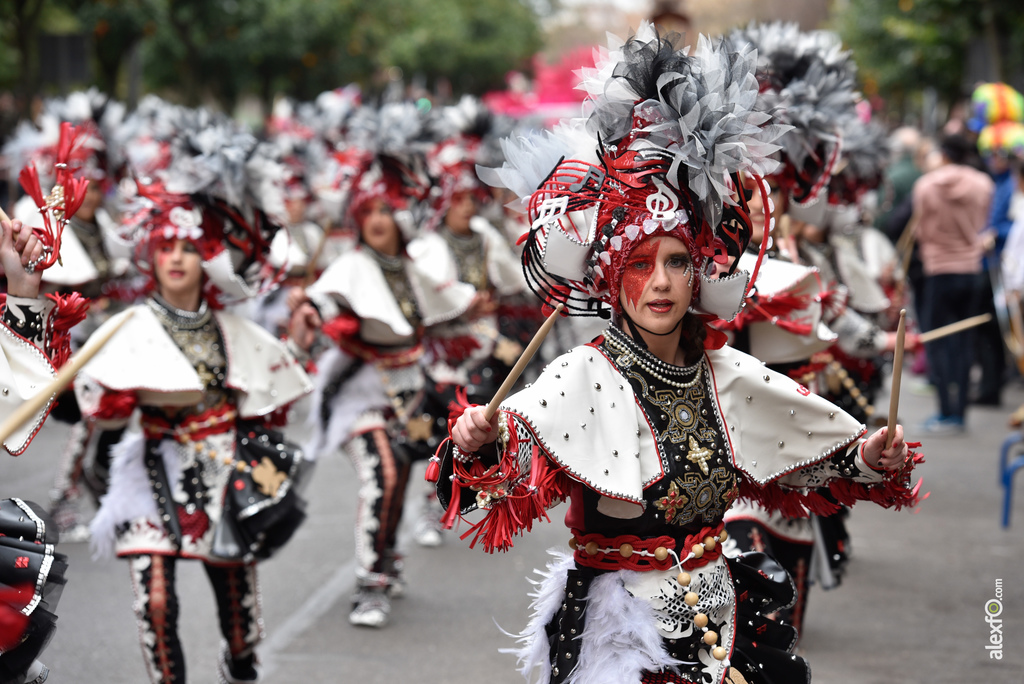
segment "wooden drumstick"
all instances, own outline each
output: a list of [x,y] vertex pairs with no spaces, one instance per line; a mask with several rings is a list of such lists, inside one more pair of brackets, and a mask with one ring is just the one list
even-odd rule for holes
[[487,406],[484,418],[489,422],[496,412],[500,404],[505,398],[523,371],[535,354],[551,329],[554,323],[564,308],[564,304],[559,303],[541,326],[519,358],[514,366]]
[[992,319],[992,314],[983,314],[971,317],[943,326],[919,335],[918,339],[922,344],[978,326],[988,322]]
[[904,349],[906,309],[901,309],[899,319],[895,349],[894,353],[892,382],[885,449],[891,448],[894,438],[898,410]]
[[0,426],[0,444],[5,443],[16,430],[45,406],[50,399],[64,390],[71,382],[78,372],[113,336],[134,314],[134,310],[128,310],[123,318],[101,336],[88,341],[86,345],[75,354],[70,357],[52,381],[36,394],[24,401]]

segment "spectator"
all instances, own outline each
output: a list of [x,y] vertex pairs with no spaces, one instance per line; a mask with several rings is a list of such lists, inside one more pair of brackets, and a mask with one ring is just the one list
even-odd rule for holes
[[[939,167],[921,177],[912,189],[914,212],[918,220],[916,231],[925,278],[923,311],[927,325],[933,329],[965,318],[975,312],[977,285],[983,250],[981,231],[986,225],[995,184],[987,175],[965,165],[971,153],[971,145],[962,135],[946,135],[940,143],[941,161]],[[971,357],[963,351],[971,349],[971,332],[967,331],[931,342],[927,347],[928,360],[933,369],[939,403],[939,413],[925,422],[924,428],[934,434],[963,433]]]

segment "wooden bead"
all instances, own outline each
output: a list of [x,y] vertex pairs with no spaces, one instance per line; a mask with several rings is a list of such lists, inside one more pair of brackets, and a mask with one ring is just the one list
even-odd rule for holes
[[708,622],[708,616],[702,613],[698,613],[694,618],[694,623],[697,627],[701,629],[707,626]]
[[716,546],[716,541],[715,537],[709,536],[703,540],[704,548],[708,551],[713,551]]
[[718,634],[713,631],[709,631],[704,634],[703,639],[704,643],[712,646],[716,644],[718,640]]
[[702,558],[704,551],[704,546],[701,544],[694,544],[691,549],[692,554],[696,558]]
[[686,572],[680,572],[677,576],[677,581],[680,585],[685,586],[689,585],[691,581],[690,575]]
[[595,541],[587,542],[585,549],[587,554],[593,556],[597,554],[599,550],[599,546]]
[[719,646],[713,649],[712,654],[715,659],[720,661],[725,660],[728,654],[725,648]]
[[698,595],[694,592],[687,592],[684,596],[684,602],[691,607],[696,605],[699,599]]
[[728,538],[728,534],[726,530],[724,529],[720,532],[719,537],[719,541],[723,542]]
[[665,547],[657,547],[654,552],[655,559],[659,561],[663,561],[667,559],[669,555],[669,550]]
[[620,547],[619,552],[622,557],[627,559],[631,557],[633,553],[633,547],[627,543],[623,543]]
[[242,472],[244,471],[246,466],[244,462],[243,461],[239,461],[235,464],[237,472]]
[[571,550],[575,552],[578,548],[577,541],[575,537],[574,537],[569,540],[568,545],[570,549]]

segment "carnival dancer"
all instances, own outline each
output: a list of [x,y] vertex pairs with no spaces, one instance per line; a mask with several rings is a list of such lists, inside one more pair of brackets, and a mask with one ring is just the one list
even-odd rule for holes
[[[0,422],[4,423],[29,400],[46,391],[56,372],[70,356],[70,330],[85,318],[87,302],[78,294],[38,296],[43,272],[57,262],[62,236],[68,220],[85,198],[87,180],[74,178],[67,162],[76,145],[77,135],[70,125],[61,126],[59,150],[55,156],[54,192],[44,197],[34,163],[23,169],[20,175],[23,187],[39,208],[46,207],[39,233],[18,220],[10,221],[1,211],[0,264],[3,268],[7,287],[0,327],[0,358],[3,362],[0,377]],[[67,558],[55,550],[59,537],[59,529],[44,508],[32,502],[13,498],[0,501],[0,682],[7,684],[40,684],[48,678],[48,669],[36,659],[53,636],[56,625],[56,609],[65,581]],[[56,399],[52,395],[26,420],[4,436],[3,447],[13,456],[21,455],[41,428]]]
[[[117,226],[106,201],[116,183],[109,140],[124,118],[124,105],[94,89],[47,101],[45,110],[38,120],[38,129],[26,122],[19,126],[14,137],[5,147],[5,153],[15,164],[20,159],[52,160],[57,151],[61,122],[68,122],[75,126],[77,133],[75,151],[68,161],[77,176],[88,180],[87,192],[80,206],[68,223],[69,229],[62,236],[61,259],[43,274],[43,287],[46,291],[67,293],[75,291],[91,300],[88,316],[72,333],[72,347],[77,349],[100,324],[126,307],[134,296],[129,247],[117,236]],[[79,542],[88,539],[87,519],[82,509],[82,497],[91,495],[95,502],[105,490],[109,464],[88,459],[98,441],[117,441],[119,434],[97,434],[90,422],[82,420],[72,392],[68,390],[57,400],[52,417],[71,425],[67,442],[55,473],[51,496],[50,509],[65,542]],[[15,204],[15,216],[29,226],[41,227],[42,219],[30,196],[25,196]],[[43,177],[44,185],[53,180]]]
[[524,348],[518,341],[503,335],[500,308],[527,289],[519,261],[505,237],[478,212],[479,205],[490,197],[477,176],[476,165],[481,159],[484,137],[492,126],[493,116],[478,100],[466,95],[458,105],[445,108],[440,115],[442,123],[435,124],[442,139],[427,155],[428,170],[434,180],[431,196],[432,214],[421,234],[409,246],[410,256],[433,264],[443,278],[471,284],[481,296],[481,307],[486,314],[470,322],[456,321],[432,331],[431,340],[444,347],[427,359],[432,379],[465,388],[471,398],[492,396]]
[[[865,422],[873,415],[869,391],[879,383],[877,357],[895,346],[895,334],[883,331],[851,305],[855,300],[862,309],[882,310],[888,303],[881,288],[869,278],[856,252],[840,255],[833,244],[839,233],[830,229],[832,222],[845,228],[859,217],[856,200],[878,171],[880,155],[858,118],[853,61],[834,32],[801,32],[794,23],[752,24],[729,38],[736,44],[754,44],[758,51],[758,74],[764,106],[776,108],[779,120],[793,127],[780,139],[782,164],[770,180],[778,189],[773,206],[784,232],[778,257],[795,263],[785,265],[769,259],[758,278],[755,295],[729,328],[738,329],[735,342],[751,344],[744,349]],[[849,539],[844,522],[846,508],[828,516],[796,517],[762,508],[756,502],[740,501],[725,514],[730,537],[728,552],[764,551],[781,562],[797,586],[797,603],[774,616],[800,630],[813,582],[827,589],[838,586],[847,560]],[[799,276],[799,264],[812,267],[815,282],[803,277],[779,278],[783,274]],[[856,285],[840,276],[857,275]],[[751,198],[757,212],[761,201]]]
[[356,590],[348,620],[355,626],[384,627],[391,613],[391,600],[404,592],[401,557],[396,547],[411,464],[429,458],[443,433],[446,406],[427,406],[426,399],[433,389],[422,368],[425,330],[479,309],[480,301],[472,285],[440,277],[434,264],[413,260],[405,250],[414,229],[413,210],[429,186],[418,169],[423,162],[413,141],[420,135],[415,106],[404,102],[358,113],[353,124],[365,154],[365,165],[354,186],[348,216],[359,232],[360,245],[336,260],[306,292],[324,323],[324,332],[338,344],[318,360],[317,386],[311,408],[315,435],[306,450],[317,457],[343,447],[355,467],[360,484],[356,524]]
[[524,143],[530,162],[501,170],[519,186],[537,188],[530,200],[531,235],[523,259],[531,284],[549,304],[563,303],[571,315],[612,311],[613,323],[601,337],[554,360],[532,386],[507,399],[490,421],[483,407],[470,407],[456,420],[438,474],[438,493],[450,502],[447,521],[479,505],[488,512],[469,532],[489,550],[505,548],[552,504],[569,499],[570,553],[558,553],[537,588],[533,619],[521,636],[520,670],[551,682],[731,682],[805,681],[809,675],[805,661],[787,652],[795,640],[792,628],[767,621],[764,614],[793,600],[792,584],[781,568],[760,553],[727,560],[721,553],[723,513],[738,496],[797,512],[829,506],[808,487],[829,486],[847,503],[861,498],[899,507],[916,499],[902,476],[884,470],[902,466],[908,454],[899,426],[887,451],[885,430],[863,440],[864,426],[786,377],[766,369],[759,361],[722,345],[722,334],[707,331],[702,316],[732,318],[747,291],[748,274],[739,271],[712,281],[713,264],[740,255],[750,233],[744,199],[725,184],[745,171],[761,178],[775,166],[768,157],[781,130],[755,107],[754,52],[703,38],[691,57],[643,24],[634,39],[612,47],[582,83],[592,99],[590,162],[560,136]]
[[[138,266],[153,278],[150,298],[108,322],[111,326],[130,315],[119,334],[85,366],[75,386],[83,413],[104,427],[124,426],[137,413],[142,432],[128,432],[114,448],[110,487],[91,526],[95,554],[126,557],[135,595],[135,609],[146,668],[152,682],[181,684],[187,677],[179,633],[179,605],[174,585],[179,559],[201,561],[214,591],[223,640],[218,667],[219,682],[253,682],[258,678],[255,648],[263,634],[256,563],[284,543],[303,518],[302,503],[295,490],[303,459],[300,449],[286,443],[275,428],[285,423],[288,404],[313,389],[299,362],[287,346],[249,320],[217,310],[226,302],[257,294],[275,275],[266,263],[269,242],[281,221],[281,167],[263,155],[254,138],[223,123],[177,141],[171,163],[155,185],[142,186],[130,223]],[[293,329],[306,347],[310,338],[297,318]]]
[[[433,182],[430,199],[432,213],[418,237],[409,244],[409,254],[414,260],[429,263],[444,280],[456,280],[473,286],[479,296],[479,316],[471,320],[459,318],[434,327],[428,336],[424,364],[439,393],[439,405],[446,406],[463,390],[471,401],[484,401],[496,391],[524,349],[515,327],[526,329],[528,340],[539,325],[534,306],[520,306],[527,289],[520,265],[505,236],[477,211],[491,197],[477,177],[476,165],[483,160],[484,142],[492,127],[494,117],[479,100],[465,95],[458,105],[444,108],[433,123],[440,140],[427,154],[427,167]],[[434,547],[442,545],[443,537],[439,522],[442,514],[432,487],[424,484],[422,507],[414,527],[414,537],[421,546]]]

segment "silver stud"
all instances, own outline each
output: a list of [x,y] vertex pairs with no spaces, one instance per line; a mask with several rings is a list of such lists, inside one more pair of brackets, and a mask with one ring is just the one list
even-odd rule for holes
[[599,391],[601,390],[601,386],[600,383],[595,383],[594,386],[595,390]]
[[795,417],[795,410],[791,409],[790,412],[789,411],[791,417]]
[[541,399],[540,398],[539,403],[542,407],[546,407],[547,405],[547,403],[545,399]]
[[564,397],[565,395],[564,391],[559,391],[559,395]]
[[783,441],[779,441],[778,446],[781,450],[782,447],[783,449],[785,445]]
[[640,453],[636,451],[634,455],[636,459],[639,459],[640,457]]
[[615,402],[611,402],[610,404],[610,408],[615,408]]
[[559,379],[561,378],[560,374],[555,374],[554,378]]
[[586,425],[587,426],[585,422],[581,422],[580,425],[581,429],[586,429]]
[[562,362],[561,366],[563,367],[567,367],[568,366],[568,362]]
[[829,414],[829,418],[830,420],[834,420],[835,418],[835,414],[834,412],[830,412]]
[[619,454],[617,450],[613,449],[612,451],[612,455],[617,458]]
[[753,460],[751,461],[752,467],[756,467],[757,465],[757,461],[755,460]]
[[593,414],[595,413],[595,411],[594,407],[590,407],[589,410],[590,413]]
[[751,403],[752,401],[752,397],[748,395],[747,397],[746,395],[746,401],[747,403]]
[[563,433],[563,436],[564,440],[568,441],[569,439],[569,434],[567,433]]
[[807,432],[807,437],[810,438],[813,436],[813,433],[810,431]]
[[607,475],[609,474],[609,470],[608,469],[604,469],[604,474]]
[[3,396],[8,396],[9,394],[9,389],[7,388],[3,388],[2,391]]
[[588,361],[592,362],[594,358],[593,355],[589,355],[588,357]]
[[623,388],[625,387],[621,384],[619,384],[618,388],[621,390],[625,389]]
[[766,383],[770,382],[770,377],[769,375],[765,375],[764,378],[763,378]]

